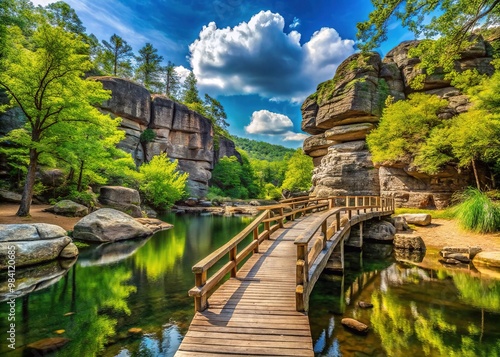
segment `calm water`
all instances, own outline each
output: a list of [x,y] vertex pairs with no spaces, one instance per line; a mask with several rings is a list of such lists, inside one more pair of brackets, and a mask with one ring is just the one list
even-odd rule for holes
[[[51,355],[72,357],[101,355],[106,356],[173,356],[179,345],[182,335],[186,333],[194,310],[193,299],[187,296],[187,292],[194,284],[194,276],[191,271],[192,265],[234,236],[254,218],[236,217],[228,218],[209,216],[168,215],[162,218],[175,225],[173,229],[158,233],[149,239],[140,241],[135,240],[84,249],[76,263],[58,282],[46,288],[17,299],[16,304],[16,345],[18,349],[13,352],[8,350],[6,341],[7,307],[5,301],[0,304],[1,337],[0,355],[22,356],[24,345],[49,337],[57,337],[56,330],[66,330],[61,336],[72,340],[60,351]],[[132,335],[127,331],[131,328],[141,328],[145,334]],[[54,264],[49,264],[39,269],[50,273],[54,271]],[[28,282],[19,275],[17,281],[19,286]],[[5,285],[4,276],[0,284]],[[71,316],[63,316],[72,312]]]
[[[54,277],[46,287],[16,299],[16,350],[12,352],[7,349],[6,332],[1,332],[0,355],[13,356],[29,356],[22,348],[27,344],[46,338],[60,336],[54,331],[65,330],[61,335],[72,340],[64,348],[51,356],[172,356],[176,351],[193,315],[193,300],[186,295],[194,283],[191,266],[237,233],[253,219],[245,217],[177,216],[170,215],[163,219],[174,224],[174,229],[156,234],[148,240],[124,242],[83,249],[77,262],[63,275],[58,262],[51,263],[25,273],[16,275],[18,286],[26,288],[37,274]],[[348,272],[344,277],[324,274],[318,283],[311,297],[310,319],[315,351],[318,356],[466,356],[500,356],[500,281],[481,280],[473,275],[452,271],[432,271],[396,263],[387,251],[391,246],[377,246],[378,256],[389,256],[384,259],[371,257],[369,253],[349,253]],[[346,331],[339,323],[343,316],[353,317],[370,325],[372,329],[367,336],[358,336]],[[1,331],[6,331],[7,305],[3,301],[0,305]],[[357,307],[358,300],[368,301],[375,305],[373,309],[363,310]],[[129,328],[141,328],[143,333],[135,335],[129,333]],[[6,285],[2,276],[0,286]]]
[[[382,261],[367,254],[349,253],[349,272],[343,277],[324,274],[316,286],[311,299],[310,322],[316,356],[343,357],[380,356],[404,357],[421,356],[458,357],[491,357],[500,356],[500,280],[481,279],[478,272],[461,270],[429,270],[387,259]],[[342,317],[352,317],[370,326],[370,332],[365,336],[356,335],[346,330],[341,324]],[[359,301],[372,302],[374,309],[362,309],[357,306]]]

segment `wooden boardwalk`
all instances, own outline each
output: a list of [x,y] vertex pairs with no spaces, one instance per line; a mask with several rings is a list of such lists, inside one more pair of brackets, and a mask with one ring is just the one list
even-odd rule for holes
[[202,312],[197,312],[192,321],[188,332],[175,356],[239,356],[243,355],[260,356],[314,356],[308,317],[305,313],[297,312],[295,307],[296,271],[296,248],[293,241],[318,217],[311,215],[285,224],[283,228],[277,230],[271,237],[260,244],[259,253],[253,254],[237,273],[236,277],[228,280],[209,298],[209,308]]
[[[262,207],[265,211],[231,240],[192,267],[195,278],[195,287],[189,291],[189,295],[194,297],[196,314],[175,356],[314,356],[312,339],[307,315],[309,296],[317,280],[331,257],[335,256],[340,270],[344,268],[344,243],[353,225],[360,224],[361,236],[363,221],[392,214],[394,207],[394,199],[369,196],[342,196],[340,197],[318,198],[311,197],[286,200],[277,205]],[[228,262],[216,272],[208,272],[213,266],[228,258]],[[238,248],[250,234],[254,239],[245,247]],[[231,275],[230,279],[221,284],[227,274]],[[303,215],[296,220],[296,214]]]

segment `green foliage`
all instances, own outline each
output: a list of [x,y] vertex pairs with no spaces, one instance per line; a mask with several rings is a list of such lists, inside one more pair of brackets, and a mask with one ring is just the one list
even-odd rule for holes
[[437,115],[438,111],[447,106],[447,101],[436,96],[419,93],[416,93],[409,96],[410,99],[405,101],[399,101],[390,105],[384,109],[378,128],[369,133],[367,137],[367,142],[373,156],[372,158],[374,162],[395,161],[401,161],[406,163],[410,163],[413,154],[418,153],[420,149],[430,135],[432,128],[438,126],[441,122]]
[[287,189],[291,191],[305,191],[309,190],[311,186],[311,182],[312,174],[314,167],[312,160],[312,158],[304,154],[303,150],[299,147],[288,161],[287,171],[286,172],[284,181],[282,185],[282,189]]
[[171,163],[166,154],[161,154],[153,157],[149,163],[145,163],[139,168],[140,176],[140,189],[148,203],[157,208],[164,209],[168,209],[177,201],[185,197],[187,192],[186,183],[188,178],[188,174],[177,171],[177,160]]
[[278,200],[282,198],[281,191],[278,187],[275,186],[271,183],[266,183],[264,186],[264,197],[267,199],[274,200]]
[[79,191],[74,189],[70,191],[70,193],[64,198],[80,204],[81,204],[90,208],[95,207],[97,202],[97,195],[95,194],[91,191]]
[[295,150],[293,149],[284,147],[284,146],[272,144],[266,142],[253,140],[245,138],[241,138],[236,136],[231,137],[235,143],[237,147],[242,149],[248,154],[249,158],[258,160],[275,161],[279,161],[284,159],[287,155],[291,156]]
[[163,57],[157,54],[158,50],[150,43],[146,43],[139,51],[139,56],[136,56],[137,67],[135,73],[135,77],[149,90],[158,93],[163,92],[163,86],[160,80],[160,76],[163,69],[161,64]]
[[140,138],[139,138],[141,143],[147,143],[151,142],[156,138],[156,134],[155,133],[152,129],[148,128],[147,128],[140,134]]
[[500,230],[500,207],[498,203],[494,202],[484,193],[474,188],[469,188],[463,192],[456,195],[455,199],[461,202],[453,208],[456,217],[462,227],[468,230],[484,233],[495,232]]
[[245,153],[240,153],[242,158],[242,162],[241,164],[235,156],[221,158],[212,171],[211,185],[212,187],[210,191],[212,196],[219,196],[244,199],[253,198],[257,198],[260,194],[260,189],[257,178],[249,159]]
[[[453,71],[453,61],[460,57],[459,53],[471,45],[475,39],[469,35],[481,28],[488,30],[491,25],[499,22],[500,8],[496,0],[474,1],[467,0],[447,1],[443,0],[429,1],[411,0],[401,1],[397,0],[381,1],[373,0],[374,9],[369,15],[369,20],[357,24],[358,31],[359,47],[364,51],[372,50],[378,46],[387,39],[388,25],[394,18],[400,22],[417,36],[438,39],[422,41],[418,47],[412,50],[410,54],[418,57],[422,60],[421,67],[426,68],[428,74],[432,74],[436,68],[441,67],[447,72]],[[427,16],[434,15],[431,21],[424,21]]]

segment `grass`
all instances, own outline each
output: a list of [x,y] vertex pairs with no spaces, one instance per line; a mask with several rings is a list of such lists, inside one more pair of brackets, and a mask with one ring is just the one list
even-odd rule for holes
[[80,241],[73,241],[73,242],[79,249],[87,247],[91,246],[90,245],[84,242]]
[[396,215],[403,214],[407,214],[405,213],[412,214],[421,213],[430,214],[433,219],[445,219],[450,220],[455,218],[453,210],[453,208],[449,208],[442,210],[419,209],[415,208],[397,208],[395,209],[395,213]]
[[456,197],[461,202],[452,208],[454,214],[463,228],[473,231],[483,233],[488,233],[495,232],[500,230],[500,205],[488,197],[487,194],[473,188],[467,189]]

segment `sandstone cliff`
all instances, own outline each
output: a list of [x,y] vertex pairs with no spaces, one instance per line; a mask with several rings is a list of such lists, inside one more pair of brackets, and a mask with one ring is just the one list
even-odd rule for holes
[[[302,130],[313,135],[305,140],[303,147],[305,152],[313,158],[315,168],[313,178],[314,194],[322,196],[333,195],[366,195],[370,194],[394,197],[399,206],[408,207],[435,207],[440,208],[448,204],[452,193],[466,186],[470,179],[470,172],[459,172],[454,166],[449,166],[436,175],[428,175],[418,172],[403,164],[386,164],[376,167],[373,163],[365,141],[367,133],[376,127],[386,98],[389,94],[397,100],[405,99],[413,91],[409,84],[415,77],[423,72],[417,68],[418,58],[408,58],[408,52],[411,47],[417,45],[418,41],[408,41],[402,43],[389,52],[383,60],[376,52],[366,55],[356,54],[345,60],[338,68],[333,79],[320,84],[316,92],[307,98],[302,106]],[[444,73],[438,72],[426,77],[422,91],[429,94],[435,94],[448,100],[449,106],[439,114],[440,118],[446,119],[465,111],[469,108],[468,98],[444,79]],[[490,44],[479,37],[477,44],[462,54],[462,58],[455,64],[458,70],[475,68],[481,73],[492,74],[495,69],[491,66]]]
[[[127,152],[131,153],[137,165],[149,160],[155,155],[166,153],[169,158],[178,160],[179,169],[190,174],[188,184],[191,195],[197,197],[205,197],[208,190],[208,184],[215,161],[220,157],[227,156],[239,156],[235,149],[234,143],[228,139],[219,140],[219,146],[214,150],[213,128],[210,120],[163,95],[151,95],[147,89],[140,85],[128,80],[112,77],[94,77],[102,83],[105,89],[111,90],[112,94],[111,98],[102,104],[101,108],[103,112],[122,118],[121,129],[125,131],[126,137],[118,146]],[[154,140],[146,142],[141,139],[141,134],[148,129],[152,130],[155,135]]]

